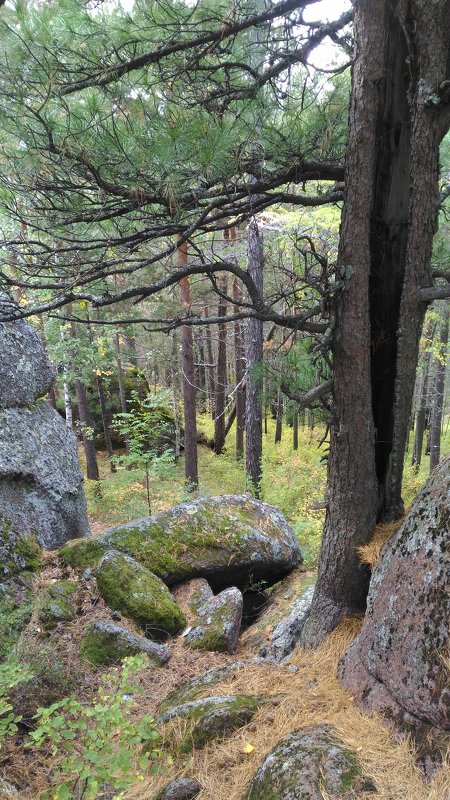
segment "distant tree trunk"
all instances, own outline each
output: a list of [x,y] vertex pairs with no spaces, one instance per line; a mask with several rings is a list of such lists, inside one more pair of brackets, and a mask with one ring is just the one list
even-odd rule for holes
[[[121,352],[120,336],[118,331],[115,332],[115,343],[116,361],[118,378],[119,394],[121,409],[122,413],[127,413],[126,397],[124,385]],[[126,452],[129,456],[130,450],[129,438],[125,435],[125,444]]]
[[299,420],[298,411],[296,407],[293,412],[293,449],[294,451],[298,450],[299,442],[298,438]]
[[440,459],[441,433],[443,413],[445,381],[447,361],[446,362],[449,328],[449,306],[448,302],[444,302],[441,307],[442,309],[442,320],[440,330],[440,356],[438,360],[430,428],[430,472],[436,467]]
[[[92,433],[93,429],[88,409],[87,396],[85,387],[83,381],[77,377],[74,382],[77,401],[81,435],[86,461],[86,474],[88,479],[98,481],[99,479],[99,473],[94,443],[92,437]],[[76,329],[74,323],[70,323],[70,334],[73,339],[77,339]]]
[[[262,473],[262,394],[263,382],[261,373],[263,361],[263,323],[255,319],[249,319],[247,330],[247,374],[246,397],[246,471],[248,487],[259,498]],[[248,271],[261,295],[263,291],[263,244],[256,220],[252,219],[249,223],[247,230],[248,240]]]
[[205,353],[203,341],[203,334],[201,330],[195,335],[196,370],[196,385],[199,392],[200,396],[197,402],[200,411],[205,411],[205,406],[207,394],[205,362]]
[[434,326],[431,322],[426,333],[426,339],[431,343],[423,357],[422,374],[422,381],[420,391],[420,395],[419,406],[417,411],[414,441],[413,448],[412,465],[417,473],[419,469],[421,461],[423,446],[423,440],[427,419],[427,405],[429,390],[429,380],[431,356],[431,345],[434,335]]
[[[215,395],[216,391],[215,378],[215,367],[212,344],[211,330],[209,325],[205,328],[206,347],[206,351],[208,363],[207,371],[208,387],[209,395],[211,406],[211,411],[212,419],[215,420]],[[207,319],[209,315],[209,310],[207,306],[204,309],[204,315]]]
[[[66,425],[71,431],[73,428],[73,414],[70,393],[68,381],[65,379],[63,385],[64,402],[65,412],[65,417]],[[65,378],[67,377],[67,366],[64,365],[63,368]]]
[[[215,401],[214,440],[214,450],[217,455],[223,452],[225,441],[225,414],[227,379],[227,355],[226,351],[227,341],[227,327],[225,322],[218,323],[218,347],[217,370]],[[219,297],[218,312],[218,318],[225,319],[227,311],[227,306],[226,301],[223,297]],[[220,291],[225,295],[227,291],[227,277],[225,275],[220,277],[218,284]]]
[[[182,373],[184,416],[184,444],[185,466],[185,480],[188,491],[195,491],[198,487],[197,435],[196,416],[196,390],[192,326],[184,325],[182,329]],[[181,301],[187,314],[190,310],[191,304],[189,278],[185,277],[180,281]],[[182,243],[177,251],[178,257],[178,263],[180,267],[185,266],[188,261],[187,243]]]
[[174,420],[175,428],[175,440],[174,451],[175,461],[178,462],[180,455],[181,431],[181,425],[178,399],[180,386],[179,373],[178,342],[179,341],[175,330],[172,335],[172,363],[171,367],[172,373],[171,379],[172,387]]
[[[236,387],[236,460],[242,460],[244,453],[245,413],[245,349],[242,324],[239,320],[234,323],[234,343],[235,365]],[[239,303],[242,299],[242,292],[236,277],[233,283],[233,298],[236,302],[233,308],[234,313],[239,313],[240,309]]]
[[283,399],[280,391],[278,390],[277,394],[276,409],[276,421],[275,440],[275,444],[280,443],[282,438],[282,431],[283,409]]
[[[113,474],[117,471],[113,461],[114,453],[111,440],[107,418],[107,407],[103,381],[101,375],[96,374],[96,386],[99,399],[100,409],[105,445],[110,462],[110,469]],[[92,346],[94,342],[91,325],[88,321],[87,328],[88,326],[88,333],[91,346]]]

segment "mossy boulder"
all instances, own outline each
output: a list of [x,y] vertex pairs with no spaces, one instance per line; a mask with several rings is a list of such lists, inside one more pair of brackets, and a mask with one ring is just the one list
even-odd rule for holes
[[38,609],[38,617],[40,621],[46,629],[51,629],[61,622],[68,622],[75,618],[76,614],[76,609],[75,598],[77,587],[73,582],[63,580],[50,585],[43,590],[37,600]]
[[147,655],[151,664],[162,665],[168,662],[171,655],[168,647],[132,633],[124,628],[115,624],[108,620],[97,620],[90,625],[84,635],[80,645],[80,656],[95,665],[120,663],[123,658],[143,653]]
[[99,592],[109,607],[120,612],[137,623],[145,632],[146,636],[157,639],[178,633],[184,628],[186,621],[175,600],[161,579],[128,555],[116,550],[110,550],[103,556],[98,565],[96,575]]
[[180,739],[174,729],[174,737],[169,732],[167,737],[174,738],[174,747],[177,753],[187,753],[194,749],[201,749],[209,742],[214,739],[229,736],[236,730],[249,723],[255,713],[264,700],[258,697],[241,695],[224,695],[191,701],[171,709],[158,717],[156,722],[163,724],[180,719],[187,721]]
[[223,591],[197,608],[198,620],[185,635],[184,643],[193,649],[222,652],[234,653],[237,648],[242,617],[243,603],[242,593],[235,586]]
[[362,777],[362,771],[356,756],[336,735],[332,728],[326,725],[315,725],[294,732],[282,739],[266,757],[254,776],[245,800],[293,800],[297,798],[304,800],[322,800],[325,796],[330,800],[353,800],[362,791],[375,788]]
[[24,581],[22,576],[17,580],[11,580],[6,583],[0,584],[0,662],[8,656],[21,633],[27,625],[31,618],[33,607],[31,599],[32,593],[28,581]]
[[18,574],[23,571],[28,571],[33,572],[38,570],[41,564],[42,556],[42,550],[35,537],[30,533],[19,532],[12,524],[9,520],[0,515],[0,580],[8,579]]
[[371,578],[366,613],[361,631],[342,658],[339,670],[340,680],[355,696],[364,709],[388,712],[400,724],[420,728],[424,722],[443,729],[450,729],[450,688],[447,665],[449,617],[448,589],[450,582],[449,540],[450,522],[450,456],[441,462],[424,486],[396,534],[385,545]]
[[95,566],[106,551],[113,548],[131,556],[158,576],[169,586],[197,577],[205,577],[216,592],[231,585],[244,589],[253,583],[263,581],[272,583],[289,573],[302,559],[298,543],[294,533],[281,513],[274,507],[250,497],[233,495],[201,499],[184,503],[169,510],[110,530],[99,536],[85,538],[62,548],[60,552],[65,562],[78,569]]

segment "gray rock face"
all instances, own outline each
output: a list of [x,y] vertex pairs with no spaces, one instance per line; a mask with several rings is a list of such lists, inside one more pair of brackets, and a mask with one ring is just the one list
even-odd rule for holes
[[450,728],[450,688],[444,660],[448,639],[449,617],[448,588],[450,581],[449,538],[450,526],[450,457],[442,461],[423,488],[399,530],[384,548],[372,575],[364,624],[360,633],[341,659],[339,675],[341,681],[359,700],[361,706],[367,709],[388,710],[393,716],[410,724],[425,722],[443,728]]
[[69,539],[87,535],[89,531],[81,470],[79,465],[75,439],[58,414],[44,401],[31,408],[9,408],[0,411],[0,507],[5,518],[9,520],[15,529],[27,534],[34,535],[41,546],[51,549],[57,548]]
[[325,796],[330,800],[352,800],[359,796],[358,792],[368,787],[361,775],[361,770],[356,757],[336,736],[329,725],[315,725],[292,733],[282,739],[265,759],[257,771],[245,800],[322,800]]
[[249,584],[266,580],[271,584],[288,573],[303,560],[294,532],[277,508],[247,496],[232,495],[200,499],[185,503],[150,517],[141,519],[111,530],[102,535],[90,538],[63,549],[62,556],[70,565],[83,569],[96,564],[106,550],[114,548],[130,555],[157,575],[170,586],[198,577],[206,578],[215,592],[232,585],[244,590]]
[[278,662],[280,662],[293,651],[299,639],[305,618],[311,604],[314,591],[314,583],[306,588],[303,594],[295,601],[289,614],[276,625],[273,630],[270,643],[261,647],[259,653],[260,656],[270,658]]
[[234,653],[238,645],[243,606],[243,595],[236,587],[230,587],[197,608],[198,621],[184,637],[184,642],[193,649]]
[[153,800],[192,800],[198,795],[202,788],[201,784],[197,780],[190,778],[182,778],[170,782]]
[[94,664],[105,664],[120,663],[123,658],[145,653],[154,664],[163,665],[169,661],[171,654],[168,647],[132,633],[126,629],[107,620],[97,620],[89,626],[81,642],[80,653],[82,657]]
[[[36,332],[23,319],[12,322],[0,322],[0,409],[10,408],[30,405],[49,391],[55,376],[55,371],[48,359],[41,341]],[[4,296],[0,294],[0,318],[4,312],[10,311],[15,305]]]

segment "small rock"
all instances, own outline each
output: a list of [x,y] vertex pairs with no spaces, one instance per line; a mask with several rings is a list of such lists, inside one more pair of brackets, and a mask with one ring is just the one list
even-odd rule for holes
[[259,653],[260,656],[271,658],[278,662],[280,662],[293,651],[299,639],[306,615],[311,604],[314,591],[314,584],[308,586],[303,593],[297,598],[288,614],[275,626],[272,632],[270,643],[261,647]]
[[184,642],[193,649],[234,653],[237,648],[242,617],[243,601],[242,593],[235,586],[225,590],[198,608],[198,623],[185,635]]
[[90,580],[93,576],[93,570],[89,568],[88,568],[82,572],[82,578],[86,581]]
[[157,639],[179,633],[185,625],[185,619],[175,600],[163,582],[155,575],[136,561],[123,553],[111,549],[99,562],[96,575],[99,592],[109,607],[122,613],[127,617],[133,620],[144,629],[146,636]]
[[202,788],[201,784],[197,780],[190,778],[181,778],[170,782],[166,787],[154,797],[154,800],[192,800],[198,795]]
[[324,796],[331,800],[354,800],[366,784],[356,755],[339,740],[330,725],[315,725],[296,731],[283,738],[265,758],[255,775],[245,800],[267,800],[272,797],[278,800],[293,800],[298,797],[304,800],[323,800]]
[[45,628],[52,629],[62,622],[68,622],[75,618],[76,614],[76,608],[74,598],[77,588],[75,584],[69,581],[60,581],[49,586],[43,590],[38,600],[39,611],[37,616]]
[[85,633],[80,646],[80,655],[88,661],[95,664],[119,663],[124,657],[145,653],[154,664],[162,665],[168,662],[171,656],[170,651],[166,646],[153,642],[143,637],[138,636],[119,626],[114,624],[108,620],[97,620],[90,625]]
[[0,777],[0,800],[9,800],[9,798],[19,798],[19,793],[17,789],[11,784]]

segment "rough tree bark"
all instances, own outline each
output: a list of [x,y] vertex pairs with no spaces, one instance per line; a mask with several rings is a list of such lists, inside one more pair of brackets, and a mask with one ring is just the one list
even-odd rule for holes
[[[261,371],[263,360],[263,323],[255,319],[249,319],[247,329],[247,368],[246,401],[246,470],[248,487],[259,498],[262,473],[262,396],[263,380]],[[261,296],[263,291],[263,244],[256,220],[252,219],[249,223],[247,231],[248,241],[248,271],[253,280],[256,287]]]
[[[244,453],[245,411],[245,402],[246,398],[245,391],[245,348],[243,334],[243,327],[240,321],[234,322],[234,344],[235,366],[236,394],[236,460],[242,460]],[[233,312],[237,314],[240,309],[239,303],[242,299],[242,290],[236,277],[233,283],[233,299],[237,302],[233,307]]]
[[448,120],[448,103],[439,95],[446,75],[450,28],[448,0],[402,0],[395,6],[386,0],[355,0],[356,51],[353,72],[346,174],[346,188],[337,275],[344,286],[336,303],[333,349],[333,414],[328,485],[328,505],[319,565],[319,574],[311,610],[301,635],[306,646],[316,645],[346,614],[364,611],[369,577],[356,556],[356,547],[369,539],[376,520],[395,518],[402,512],[401,479],[420,335],[425,309],[419,289],[432,283],[429,266],[438,208],[438,147]]
[[[196,392],[192,326],[184,325],[181,332],[182,344],[182,372],[184,419],[184,444],[185,466],[185,478],[186,486],[189,491],[195,491],[198,486],[197,437],[196,414]],[[187,276],[180,281],[181,301],[187,314],[191,306],[189,280]],[[184,266],[188,261],[187,243],[182,243],[177,251],[178,257],[178,263],[180,267]]]

